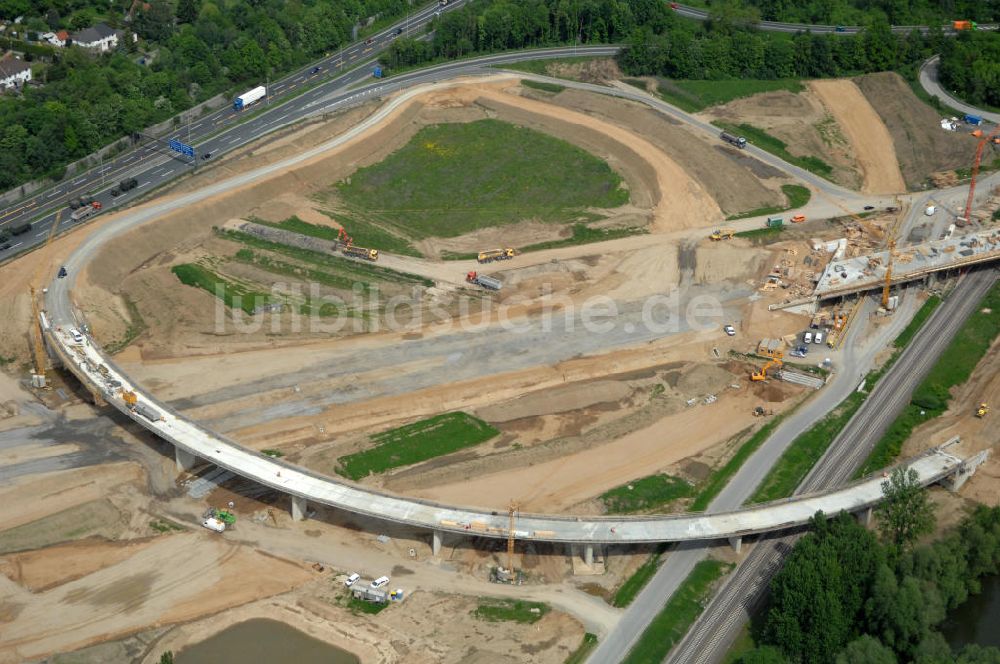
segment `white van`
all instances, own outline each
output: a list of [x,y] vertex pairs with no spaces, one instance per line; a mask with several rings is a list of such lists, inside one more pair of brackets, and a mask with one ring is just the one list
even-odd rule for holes
[[84,338],[78,330],[74,328],[70,328],[69,333],[75,343],[81,344],[84,342]]
[[382,576],[371,582],[370,587],[374,589],[380,588],[388,584],[391,579],[387,576]]
[[360,579],[360,574],[356,573],[351,573],[344,582],[345,587],[350,587]]
[[202,526],[214,531],[220,533],[224,532],[226,528],[226,524],[223,522],[213,517],[211,517],[204,520]]
[[823,343],[823,338],[824,336],[822,332],[816,332],[815,335],[814,339],[814,343],[819,344]]
[[809,331],[804,333],[804,343],[808,344],[813,342],[813,332]]

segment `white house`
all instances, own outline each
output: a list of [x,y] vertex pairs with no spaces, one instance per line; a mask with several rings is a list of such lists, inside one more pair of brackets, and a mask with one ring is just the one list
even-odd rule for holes
[[11,89],[24,86],[32,77],[30,64],[20,60],[12,59],[0,60],[0,88],[5,89]]
[[69,37],[68,32],[64,30],[55,33],[49,32],[43,33],[39,35],[39,41],[43,41],[55,47],[65,47],[66,41]]
[[101,52],[106,52],[112,50],[118,46],[121,31],[115,30],[104,23],[100,23],[94,26],[72,34],[70,38],[74,44],[84,48]]

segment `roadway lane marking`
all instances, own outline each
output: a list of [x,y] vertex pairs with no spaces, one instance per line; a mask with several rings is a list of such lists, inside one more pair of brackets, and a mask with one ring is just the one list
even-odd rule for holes
[[150,184],[150,181],[146,181],[138,185],[140,188],[146,185]]
[[228,143],[232,143],[236,142],[240,140],[240,137],[238,136],[234,136],[227,141]]
[[13,249],[17,247],[22,245],[23,243],[24,242],[20,242],[11,246],[11,249]]
[[36,239],[37,238],[45,235],[50,231],[46,230],[35,235]]
[[171,175],[174,171],[174,169],[170,169],[172,170],[167,171],[162,175],[166,176]]

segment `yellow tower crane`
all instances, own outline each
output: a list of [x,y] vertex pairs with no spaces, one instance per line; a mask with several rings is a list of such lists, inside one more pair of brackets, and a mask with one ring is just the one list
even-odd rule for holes
[[[37,388],[47,388],[46,379],[47,358],[44,347],[44,340],[41,325],[41,309],[39,305],[35,284],[39,280],[42,270],[46,265],[45,261],[40,261],[29,285],[32,311],[32,326],[31,331],[34,362],[34,371],[32,377],[32,385]],[[56,214],[54,221],[42,250],[48,247],[56,235],[63,211],[59,210]]]

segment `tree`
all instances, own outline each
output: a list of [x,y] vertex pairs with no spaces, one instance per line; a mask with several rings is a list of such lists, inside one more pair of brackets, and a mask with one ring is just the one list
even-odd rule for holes
[[1000,664],[1000,649],[993,647],[985,647],[974,644],[971,644],[964,647],[955,661],[955,664]]
[[156,41],[166,41],[174,31],[174,14],[170,3],[166,0],[151,0],[147,5],[143,5],[136,15],[135,20],[136,32],[145,39]]
[[754,649],[742,655],[738,660],[738,664],[788,664],[789,660],[785,657],[779,649],[773,646],[765,645]]
[[912,546],[920,535],[931,532],[935,522],[933,507],[928,501],[926,492],[919,482],[919,476],[914,469],[895,468],[888,479],[881,483],[884,500],[878,508],[878,526],[882,535],[898,553]]
[[172,651],[167,651],[162,654],[158,664],[174,664],[174,657]]
[[915,577],[907,576],[898,582],[894,572],[884,563],[877,572],[871,595],[867,603],[868,631],[878,636],[881,641],[898,653],[908,656],[915,654],[918,646],[929,634],[931,626],[941,621],[945,616],[940,598],[934,586],[922,587]]
[[897,659],[893,651],[884,645],[877,639],[869,635],[865,635],[847,644],[846,648],[839,653],[836,658],[836,664],[896,664]]

